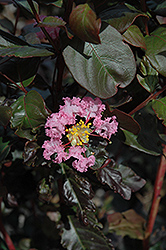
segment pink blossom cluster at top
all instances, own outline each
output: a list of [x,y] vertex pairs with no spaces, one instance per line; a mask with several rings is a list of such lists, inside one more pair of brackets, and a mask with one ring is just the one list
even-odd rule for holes
[[[73,161],[72,166],[76,169],[81,172],[86,172],[88,168],[94,165],[95,161],[95,156],[93,155],[86,157],[86,149],[83,142],[81,145],[71,145],[70,141],[65,145],[63,141],[64,136],[66,136],[68,130],[65,128],[74,126],[77,122],[76,117],[85,120],[85,126],[91,121],[92,132],[100,136],[105,138],[110,139],[111,135],[117,132],[118,124],[115,116],[102,119],[102,113],[105,109],[105,105],[101,101],[99,98],[93,99],[89,97],[85,97],[81,100],[80,98],[73,97],[73,99],[66,97],[64,100],[64,105],[60,107],[59,113],[53,113],[47,120],[46,125],[45,123],[46,135],[51,139],[46,141],[45,141],[42,147],[44,150],[43,155],[45,159],[50,160],[52,159],[54,163],[60,163],[67,160],[71,157],[77,159]],[[54,160],[52,156],[52,155],[55,155]]]

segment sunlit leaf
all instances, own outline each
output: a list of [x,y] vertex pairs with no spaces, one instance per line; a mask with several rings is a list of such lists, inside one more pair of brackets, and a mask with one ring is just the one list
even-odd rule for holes
[[10,107],[6,106],[0,106],[0,125],[3,126],[7,126],[9,122],[12,115],[12,111]]
[[55,16],[48,16],[44,18],[42,22],[37,25],[37,26],[42,27],[49,27],[54,28],[62,26],[64,26],[66,23],[63,19]]
[[24,131],[26,133],[25,138],[29,132],[33,129],[45,124],[46,119],[49,114],[45,106],[43,99],[39,93],[33,90],[32,90],[26,94],[20,97],[19,97],[17,101],[11,105],[12,111],[11,126],[12,128],[16,128],[16,134],[17,134],[22,137]]
[[139,26],[133,25],[131,25],[125,32],[123,35],[124,40],[133,46],[140,47],[146,49],[146,46],[144,37],[142,33],[138,27]]
[[155,70],[147,59],[148,58],[144,57],[143,58],[140,64],[140,71],[142,75],[142,76],[139,74],[137,74],[137,78],[139,82],[148,92],[153,93],[155,90],[155,88],[159,81],[158,74],[159,73]]
[[132,209],[131,209],[121,213],[114,213],[107,215],[107,219],[109,224],[109,231],[112,232],[116,232],[116,234],[123,236],[129,235],[131,238],[143,240],[145,236],[145,224],[146,222],[144,218],[138,214]]
[[80,223],[78,219],[73,216],[68,216],[69,224],[70,228],[68,229],[63,229],[62,237],[61,242],[62,245],[69,250],[81,250],[85,249],[106,250],[111,250],[112,246],[106,239],[98,229],[90,226],[85,226]]
[[161,154],[147,149],[143,147],[143,146],[139,144],[137,140],[137,136],[126,130],[123,130],[123,132],[125,135],[126,139],[124,143],[127,145],[140,151],[151,155],[159,155]]
[[89,57],[89,59],[86,58],[74,49],[68,45],[65,50],[64,48],[63,54],[67,65],[73,76],[78,83],[85,88],[90,92],[97,96],[101,98],[108,98],[116,94],[118,86],[122,88],[126,87],[133,79],[135,75],[136,69],[135,60],[133,55],[128,45],[124,44],[122,40],[122,36],[113,27],[109,26],[100,34],[101,44],[95,45],[96,44],[85,43],[84,49],[83,53]]
[[145,37],[146,46],[147,48],[145,56],[146,56],[152,65],[161,75],[166,76],[166,66],[165,68],[166,60],[166,28],[164,27],[160,27],[154,31],[148,36]]
[[76,35],[81,39],[84,41],[96,44],[100,43],[99,33],[101,25],[101,18],[97,19],[97,17],[95,13],[90,7],[87,3],[85,4],[81,4],[77,6],[77,7],[73,9],[69,17],[69,25],[71,29],[74,33]]
[[163,120],[163,123],[166,127],[166,97],[163,97],[163,98],[155,100],[152,101],[152,107],[157,115],[159,119]]
[[32,83],[36,76],[34,76],[30,77],[30,78],[23,81],[21,82],[23,83],[17,83],[18,86],[23,87],[21,86],[26,87],[28,87],[31,83],[32,85]]

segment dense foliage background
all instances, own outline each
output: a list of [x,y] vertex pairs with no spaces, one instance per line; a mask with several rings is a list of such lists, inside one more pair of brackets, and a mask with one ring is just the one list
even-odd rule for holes
[[[111,249],[124,250],[136,249],[151,250],[166,249],[166,216],[165,212],[166,204],[166,195],[164,178],[166,167],[165,153],[166,149],[165,143],[166,107],[166,2],[162,0],[134,0],[130,1],[98,0],[83,1],[79,0],[59,0],[55,1],[43,0],[0,0],[0,7],[0,177],[0,209],[0,248],[6,250],[22,249],[55,250],[61,249],[78,250],[86,249],[105,250]],[[63,105],[63,97],[86,97],[99,97],[107,108],[103,114],[105,117],[116,116],[119,125],[117,133],[111,137],[111,145],[98,138],[89,141],[88,147],[96,159],[95,165],[82,174],[73,168],[70,161],[59,164],[44,159],[42,146],[46,138],[44,126],[49,115],[59,111],[59,105]]]

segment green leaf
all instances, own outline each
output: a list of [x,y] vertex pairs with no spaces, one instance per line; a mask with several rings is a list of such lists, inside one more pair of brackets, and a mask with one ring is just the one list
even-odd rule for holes
[[139,13],[125,12],[124,11],[123,16],[115,18],[107,19],[109,20],[103,20],[106,22],[116,29],[121,33],[122,33],[137,19],[135,18],[142,17],[146,17],[148,16],[142,13]]
[[49,27],[54,28],[58,27],[65,26],[66,22],[62,19],[58,17],[54,16],[48,16],[44,18],[42,22],[41,22],[36,26],[43,27]]
[[145,55],[148,59],[152,65],[161,75],[166,76],[166,66],[165,68],[166,62],[166,28],[164,27],[159,27],[158,29],[151,33],[151,35],[145,37],[145,41],[147,49]]
[[69,25],[71,29],[74,33],[76,35],[82,40],[88,42],[96,44],[100,43],[99,32],[100,32],[101,24],[101,18],[97,19],[97,17],[95,13],[90,7],[87,3],[85,4],[81,4],[77,6],[77,7],[73,9],[69,17]]
[[7,126],[9,122],[12,115],[12,111],[10,107],[6,106],[0,106],[0,125],[3,126]]
[[63,0],[57,0],[56,2],[52,3],[54,5],[60,8],[61,8],[63,4]]
[[121,213],[114,213],[107,215],[107,219],[109,224],[109,231],[112,232],[116,232],[116,234],[123,236],[123,237],[127,235],[131,237],[131,238],[143,240],[145,236],[145,224],[146,222],[144,218],[136,213],[133,209],[131,209]]
[[[28,17],[30,18],[34,18],[33,12],[30,7],[27,1],[23,1],[13,0],[15,4],[19,7],[22,13],[28,18]],[[39,14],[39,8],[38,3],[32,0],[32,1],[37,13]]]
[[145,148],[141,145],[139,144],[137,140],[137,136],[126,130],[123,130],[123,132],[125,135],[126,139],[124,143],[127,145],[140,151],[151,155],[156,155],[156,156],[160,155],[160,153],[153,151],[149,150]]
[[123,35],[124,40],[133,46],[140,47],[144,49],[146,49],[146,46],[144,37],[142,33],[138,27],[139,26],[133,25],[131,25]]
[[10,56],[14,56],[23,58],[32,57],[36,57],[49,56],[54,54],[41,46],[40,48],[33,46],[16,45],[12,43],[8,42],[8,41],[1,37],[0,38],[0,55],[2,56],[6,56],[6,55]]
[[54,16],[48,16],[44,18],[42,22],[41,22],[36,26],[41,27],[45,27],[52,28],[54,29],[58,27],[63,28],[66,32],[69,38],[71,38],[74,36],[70,34],[67,29],[65,25],[66,25],[66,22],[61,18]]
[[166,97],[163,97],[163,98],[155,100],[152,101],[152,107],[156,114],[159,119],[163,120],[162,124],[163,123],[166,127]]
[[94,221],[94,218],[91,219],[91,214],[86,214],[86,211],[93,212],[92,215],[94,215],[95,210],[95,206],[93,202],[92,203],[92,199],[94,195],[91,185],[88,180],[84,178],[79,176],[70,168],[67,165],[63,164],[62,167],[63,174],[65,174],[65,181],[63,185],[63,192],[64,198],[67,204],[70,205],[77,206],[79,215],[81,216],[81,219],[83,219],[83,224],[86,218],[86,223],[91,223],[89,222]]
[[[17,101],[11,105],[12,110],[11,125],[12,128],[17,128],[16,132],[15,133],[20,136],[23,137],[27,138],[27,137],[31,130],[45,124],[46,118],[47,118],[49,114],[45,106],[43,99],[39,93],[33,90],[29,91],[26,95],[19,97]],[[24,135],[23,131],[24,133],[25,131],[25,137]]]
[[68,249],[69,250],[85,250],[90,249],[101,250],[109,250],[113,249],[112,246],[106,239],[102,234],[101,231],[96,228],[89,226],[85,226],[80,223],[78,219],[73,216],[68,216],[69,223],[70,229],[63,229],[63,231],[61,241],[62,246]]
[[0,161],[4,160],[7,156],[10,151],[10,147],[9,144],[8,146],[9,142],[3,142],[2,139],[4,138],[0,137]]
[[85,43],[84,49],[83,53],[89,57],[89,59],[86,58],[74,49],[72,47],[68,46],[64,49],[63,53],[65,61],[68,67],[76,81],[83,87],[96,96],[103,98],[108,98],[116,94],[118,86],[122,88],[126,87],[133,79],[135,77],[136,67],[135,60],[133,54],[128,45],[124,44],[122,40],[122,36],[113,27],[109,26],[100,34],[101,44],[95,45],[96,44]]
[[158,76],[158,72],[155,70],[147,59],[148,58],[144,57],[143,58],[140,64],[140,69],[142,76],[139,74],[137,74],[137,78],[139,82],[148,92],[153,93],[155,90],[155,88],[159,81]]
[[31,83],[32,85],[32,83],[34,80],[36,76],[37,75],[33,76],[23,81],[21,82],[23,83],[17,83],[18,86],[23,87],[21,86],[25,87],[28,87]]

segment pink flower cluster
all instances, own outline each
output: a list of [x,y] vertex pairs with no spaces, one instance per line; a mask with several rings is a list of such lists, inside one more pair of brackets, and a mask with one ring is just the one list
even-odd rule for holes
[[[52,159],[54,163],[60,163],[67,160],[72,157],[77,159],[73,161],[72,166],[76,169],[81,172],[86,172],[88,168],[94,165],[95,161],[95,157],[93,154],[87,158],[86,154],[86,150],[85,145],[88,146],[89,136],[98,134],[100,136],[109,140],[112,134],[117,133],[118,123],[115,116],[102,119],[102,113],[105,109],[105,105],[101,101],[99,98],[93,99],[89,97],[85,97],[81,100],[80,98],[73,97],[73,99],[66,97],[64,100],[64,105],[60,107],[59,113],[53,113],[47,120],[46,125],[45,123],[46,135],[51,139],[46,141],[45,141],[42,147],[44,150],[43,155],[45,159],[50,160]],[[64,137],[68,140],[66,144],[64,142]]]

